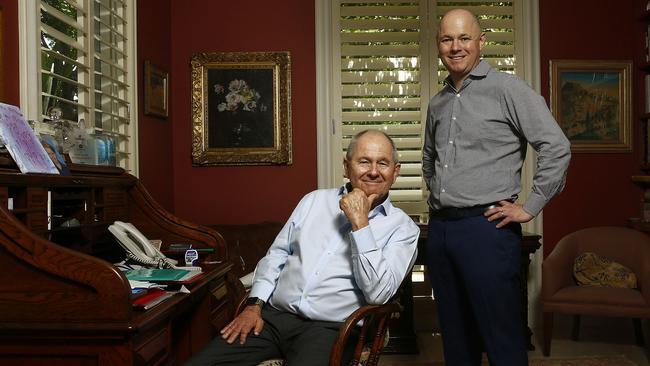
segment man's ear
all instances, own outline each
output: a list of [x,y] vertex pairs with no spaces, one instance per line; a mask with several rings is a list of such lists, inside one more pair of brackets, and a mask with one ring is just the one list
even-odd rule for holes
[[344,176],[345,178],[349,178],[348,170],[349,168],[349,163],[345,157],[343,161],[344,169]]
[[397,163],[395,169],[394,179],[393,180],[393,184],[395,183],[400,173],[401,165],[400,163]]
[[479,40],[479,47],[481,51],[486,42],[486,35],[483,31],[480,35]]

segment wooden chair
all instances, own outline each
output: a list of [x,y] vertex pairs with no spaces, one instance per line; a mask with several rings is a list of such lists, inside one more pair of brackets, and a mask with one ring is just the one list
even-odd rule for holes
[[[547,357],[550,353],[554,313],[574,314],[573,338],[577,340],[580,314],[631,318],[635,320],[635,331],[637,335],[637,343],[642,343],[642,333],[639,319],[650,319],[650,237],[639,231],[623,227],[592,227],[569,234],[560,240],[542,264],[542,284],[543,334],[543,354]],[[594,286],[578,286],[573,279],[573,264],[576,257],[585,252],[593,252],[619,263],[629,268],[636,274],[639,289],[634,289]]]
[[[329,365],[332,366],[375,366],[378,364],[380,353],[387,340],[388,321],[393,313],[398,313],[401,309],[396,297],[385,305],[366,305],[361,307],[351,314],[340,328],[338,336],[331,351]],[[352,331],[355,327],[359,327],[359,336],[354,349],[353,360],[347,365],[341,365],[344,350]],[[284,364],[282,360],[267,360],[257,366],[272,366]],[[244,309],[246,296],[241,301],[238,307],[236,314],[238,314]],[[364,324],[358,326],[362,320]]]

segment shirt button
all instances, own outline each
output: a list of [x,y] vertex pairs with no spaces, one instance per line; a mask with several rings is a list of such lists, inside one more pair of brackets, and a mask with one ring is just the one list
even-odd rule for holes
[[449,140],[449,144],[453,144],[453,140]]
[[460,94],[456,94],[456,97],[459,98],[460,98],[461,95]]
[[456,120],[456,116],[452,116],[452,120]]
[[441,188],[441,192],[444,193],[447,191],[443,188],[442,190]]
[[446,164],[445,163],[444,168],[447,168],[449,166]]

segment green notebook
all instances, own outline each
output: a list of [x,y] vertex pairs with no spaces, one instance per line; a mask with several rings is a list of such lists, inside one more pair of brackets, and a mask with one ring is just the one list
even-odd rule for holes
[[190,272],[189,270],[177,269],[155,269],[139,268],[141,269],[130,270],[125,273],[126,277],[130,280],[149,281],[177,281],[181,279]]

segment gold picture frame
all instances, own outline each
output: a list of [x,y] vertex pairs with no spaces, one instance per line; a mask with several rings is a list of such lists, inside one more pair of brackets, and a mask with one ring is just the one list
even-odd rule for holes
[[144,114],[164,118],[168,118],[168,73],[153,65],[147,60],[144,64]]
[[221,53],[196,53],[191,58],[192,99],[192,165],[197,166],[230,165],[288,165],[292,164],[290,97],[290,52],[223,52]]
[[615,60],[550,60],[551,110],[556,120],[571,142],[571,151],[576,152],[632,152],[631,112],[632,95],[631,76],[632,62]]

